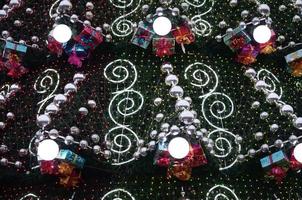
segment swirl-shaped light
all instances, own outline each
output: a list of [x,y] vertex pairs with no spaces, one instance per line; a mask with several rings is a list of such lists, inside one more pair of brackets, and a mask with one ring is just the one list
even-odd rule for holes
[[206,195],[206,200],[216,200],[220,199],[231,200],[239,200],[239,199],[235,193],[234,191],[227,187],[223,185],[216,185],[209,190]]
[[262,69],[258,71],[257,75],[257,79],[259,80],[263,80],[268,86],[265,90],[270,93],[273,92],[277,94],[278,94],[279,98],[281,98],[283,94],[283,90],[281,86],[280,87],[280,82],[278,78],[271,72],[265,69]]
[[[133,63],[132,63],[128,60],[123,59],[119,59],[110,63],[105,67],[104,71],[104,75],[107,80],[111,82],[116,84],[123,85],[123,89],[121,90],[116,91],[115,93],[120,92],[127,90],[128,90],[133,87],[137,80],[137,71]],[[131,78],[130,74],[133,74]],[[127,86],[125,88],[125,85],[129,85]]]
[[185,0],[185,2],[194,7],[200,7],[204,6],[204,4],[209,0],[195,0],[191,1],[189,0]]
[[132,6],[133,2],[133,0],[110,0],[110,3],[114,5],[115,7],[123,9],[128,7],[131,6]]
[[218,85],[218,77],[215,71],[209,66],[203,63],[197,62],[188,66],[185,70],[185,71],[184,75],[185,79],[189,80],[191,85],[203,89],[200,91],[204,92],[200,95],[200,99],[210,94],[215,91]]
[[[133,22],[127,19],[126,18],[135,12],[140,8],[141,0],[139,0],[136,7],[128,13],[124,14],[113,21],[112,26],[112,34],[118,37],[125,37],[131,34],[133,30]],[[110,0],[110,1],[115,7],[119,8],[124,9],[133,5],[134,4],[133,0],[130,0],[127,4],[127,0]]]
[[202,16],[206,15],[210,12],[211,12],[215,3],[215,1],[214,0],[199,0],[192,2],[190,0],[186,0],[187,3],[192,6],[198,8],[205,6],[205,4],[209,1],[211,2],[209,9],[204,12],[198,14],[193,16],[191,19],[191,21],[195,24],[194,31],[195,29],[195,34],[201,36],[209,36],[212,32],[212,27],[210,23],[202,18]]
[[[241,145],[235,142],[236,138],[236,137],[233,133],[223,129],[216,129],[209,134],[208,137],[214,141],[214,148],[215,152],[214,156],[218,158],[220,160],[221,164],[219,170],[223,170],[227,169],[231,167],[237,162],[237,156],[239,151],[240,153],[241,149]],[[236,148],[233,147],[236,146]]]
[[[215,92],[203,98],[202,105],[202,113],[204,117],[204,118],[211,126],[220,129],[224,127],[221,127],[221,120],[228,118],[233,114],[234,110],[234,105],[232,99],[227,95],[223,93]],[[211,119],[216,119],[216,122],[211,121],[208,116],[211,116]]]
[[132,195],[131,193],[126,190],[122,189],[115,189],[113,190],[112,190],[105,194],[101,199],[102,200],[135,200],[135,199]]
[[[130,162],[134,160],[135,159],[131,156],[138,150],[137,143],[139,139],[136,133],[129,128],[125,126],[116,126],[108,131],[108,132],[105,136],[105,141],[111,141],[112,143],[111,152],[112,150],[112,165],[122,165]],[[131,155],[130,157],[128,156]]]
[[55,93],[59,85],[60,81],[60,76],[58,72],[54,69],[48,69],[44,71],[43,71],[41,75],[37,78],[34,85],[34,89],[37,93],[42,94],[46,94],[46,97],[45,97],[40,101],[36,104],[39,105],[40,105],[38,110],[37,114],[40,114],[42,109],[46,103],[47,102],[55,96]]
[[142,107],[144,102],[144,98],[142,94],[134,90],[126,90],[121,93],[117,93],[112,99],[109,104],[108,110],[109,112],[110,119],[116,124],[121,126],[125,125],[125,118],[129,116],[133,115],[139,111]]

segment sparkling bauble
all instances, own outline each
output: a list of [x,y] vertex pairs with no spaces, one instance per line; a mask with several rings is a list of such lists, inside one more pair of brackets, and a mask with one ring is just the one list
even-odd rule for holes
[[194,115],[191,111],[186,110],[182,111],[179,115],[179,120],[185,124],[192,124],[194,121]]
[[182,87],[175,85],[177,86],[174,86],[170,89],[169,94],[173,97],[182,97],[184,93],[183,89],[182,88]]
[[300,130],[302,130],[302,117],[299,117],[295,119],[293,123],[296,128]]

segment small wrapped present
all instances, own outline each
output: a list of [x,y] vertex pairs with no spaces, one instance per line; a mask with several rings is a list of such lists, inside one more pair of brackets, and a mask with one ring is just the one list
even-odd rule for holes
[[100,33],[96,31],[92,28],[87,26],[88,27],[85,27],[81,33],[75,37],[74,38],[75,42],[76,41],[84,47],[89,49],[92,50],[96,48],[96,46],[97,46],[103,42],[103,37]]
[[172,175],[179,179],[180,180],[184,181],[188,181],[191,177],[192,172],[192,168],[188,162],[176,162],[171,166],[169,167],[167,173],[167,177],[168,179],[172,178]]
[[11,53],[9,53],[8,58],[8,59],[4,64],[5,67],[7,71],[7,75],[12,78],[19,78],[28,72],[28,71],[25,67],[20,64],[20,59],[17,54]]
[[195,41],[195,37],[192,31],[189,26],[184,25],[177,27],[172,31],[172,35],[174,36],[177,43],[180,44],[190,44],[194,42]]
[[74,65],[79,68],[82,67],[82,61],[86,59],[89,55],[89,49],[86,49],[85,47],[80,44],[76,43],[77,44],[71,43],[67,43],[63,45],[65,51],[68,56],[69,54],[69,57],[68,62],[73,65]]
[[276,180],[278,183],[282,181],[286,175],[287,172],[289,168],[289,162],[287,157],[285,153],[281,150],[278,151],[270,155],[265,157],[260,160],[262,168],[266,170],[266,175],[268,178]]
[[9,41],[6,41],[6,43],[4,49],[3,57],[7,59],[9,59],[9,55],[12,53],[18,55],[19,59],[20,58],[25,55],[27,51],[27,47],[25,45],[19,44],[14,43]]
[[302,169],[302,163],[298,162],[295,158],[294,156],[293,149],[290,156],[290,161],[289,159],[290,163],[290,168],[293,170],[297,171]]
[[55,160],[47,161],[44,160],[40,162],[40,170],[41,174],[58,175],[59,173],[58,161]]
[[252,45],[251,44],[247,44],[241,49],[239,55],[238,53],[235,59],[236,61],[245,65],[249,65],[255,62],[256,62],[256,58],[259,53],[259,50]]
[[71,175],[71,174],[75,168],[75,166],[69,163],[65,162],[60,162],[58,166],[58,171],[59,175],[63,176],[67,176]]
[[67,188],[71,188],[78,187],[81,180],[81,173],[75,170],[73,170],[71,174],[67,176],[64,176],[60,177],[60,184]]
[[47,47],[50,52],[50,53],[55,54],[57,54],[57,56],[61,56],[63,52],[63,47],[62,43],[60,43],[53,38],[54,37],[49,36],[48,39]]
[[153,51],[155,52],[156,56],[161,57],[173,55],[175,52],[175,40],[174,38],[170,38],[162,37],[160,38],[153,38]]
[[58,153],[57,159],[63,160],[74,165],[79,168],[83,168],[85,161],[85,159],[81,157],[69,150],[62,149],[61,151],[60,149],[59,155]]
[[282,180],[286,177],[288,169],[288,168],[283,167],[279,166],[275,166],[270,169],[270,170],[267,174],[267,176],[268,178],[276,180],[278,184],[279,183],[283,181]]
[[297,51],[287,55],[288,56],[285,56],[286,61],[288,64],[288,69],[291,74],[296,77],[302,77],[302,49],[301,49]]
[[260,48],[260,53],[263,54],[270,54],[276,51],[275,45],[276,39],[276,35],[274,31],[272,29],[271,31],[272,35],[270,40],[266,43],[259,43],[258,46],[259,50]]
[[145,49],[148,47],[151,42],[151,41],[155,34],[154,33],[151,27],[150,28],[147,24],[141,23],[138,27],[136,31],[131,40],[131,43],[141,47]]
[[267,169],[268,169],[275,165],[287,167],[288,165],[288,159],[285,153],[281,150],[270,155],[265,157],[260,160],[262,168]]
[[61,162],[58,166],[58,170],[60,177],[60,184],[64,186],[65,187],[74,187],[78,186],[79,183],[81,179],[81,174],[80,172],[76,170],[74,166],[70,164],[65,162]]
[[249,35],[240,27],[236,27],[231,34],[228,34],[223,38],[224,42],[232,51],[236,51],[242,49],[245,45],[250,44],[252,40],[251,39]]
[[170,155],[168,151],[168,144],[164,142],[160,142],[158,143],[158,147],[154,160],[154,164],[155,164],[162,167],[167,167],[169,166],[171,162]]
[[201,146],[197,144],[193,144],[191,150],[191,151],[193,155],[191,159],[191,164],[190,162],[191,167],[196,167],[207,164],[207,159]]

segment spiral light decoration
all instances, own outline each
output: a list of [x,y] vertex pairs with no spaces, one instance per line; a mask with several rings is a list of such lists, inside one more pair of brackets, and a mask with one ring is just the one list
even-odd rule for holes
[[206,200],[216,200],[220,199],[231,200],[239,200],[239,199],[235,193],[234,191],[227,187],[223,185],[216,185],[210,189],[207,193],[206,196]]
[[44,71],[43,71],[41,75],[36,79],[34,86],[34,90],[39,94],[43,94],[44,96],[44,98],[36,104],[40,107],[37,112],[38,116],[41,112],[46,103],[54,97],[60,82],[60,76],[58,72],[54,69],[48,69]]
[[200,97],[198,97],[202,99],[202,115],[205,120],[214,130],[208,135],[209,139],[214,140],[214,156],[219,160],[221,164],[219,170],[225,170],[233,166],[237,161],[237,155],[241,150],[241,146],[236,140],[236,136],[231,132],[226,130],[222,125],[223,125],[222,121],[232,116],[234,112],[234,105],[232,99],[228,95],[219,92],[215,92],[217,88],[219,81],[217,73],[209,66],[200,62],[196,62],[188,66],[185,71],[184,77],[189,80],[191,85],[195,87],[202,88]]
[[[140,0],[137,2],[137,6],[132,10],[131,11],[120,16],[114,20],[111,26],[113,35],[117,36],[118,37],[125,37],[129,35],[133,32],[133,29],[132,28],[134,23],[131,21],[127,19],[127,17],[134,13],[140,8],[141,0]],[[112,4],[114,6],[125,11],[126,8],[130,7],[134,4],[133,0],[128,1],[114,0],[110,0],[110,1]]]
[[[128,60],[122,59],[118,59],[112,62],[111,62],[105,67],[104,71],[104,75],[107,80],[112,83],[117,84],[117,88],[123,86],[123,90],[119,89],[118,88],[116,92],[113,93],[122,92],[126,90],[130,90],[136,82],[137,80],[137,72],[136,68],[133,63],[132,63]],[[129,81],[130,79],[131,83],[129,85]],[[134,77],[130,77],[131,74]],[[127,87],[124,86],[126,83]]]
[[271,72],[266,69],[262,69],[258,71],[257,76],[257,80],[262,80],[267,84],[267,88],[266,86],[265,91],[270,93],[274,92],[274,93],[278,94],[279,98],[281,98],[283,94],[283,90],[280,84],[280,82],[278,78]]
[[188,66],[185,70],[184,76],[185,78],[190,80],[190,84],[193,86],[200,88],[203,94],[200,95],[200,99],[206,96],[215,91],[218,85],[218,77],[215,71],[209,66],[205,64],[198,62],[197,62]]
[[105,68],[104,73],[105,78],[110,82],[116,85],[117,87],[116,91],[111,93],[115,96],[113,96],[109,104],[108,109],[109,116],[111,120],[115,125],[115,127],[111,128],[108,132],[105,137],[105,141],[112,141],[113,143],[111,150],[113,154],[112,157],[112,165],[121,165],[125,164],[134,160],[134,158],[128,156],[140,150],[141,146],[136,143],[139,139],[138,135],[125,123],[127,123],[126,119],[131,116],[135,115],[139,111],[140,111],[144,103],[144,99],[143,95],[139,92],[132,89],[137,80],[137,72],[136,68],[133,63],[128,60],[119,59],[109,63]]
[[132,148],[137,146],[137,142],[139,139],[136,133],[130,129],[125,126],[116,126],[108,131],[108,132],[105,136],[105,141],[112,141],[112,146],[110,150],[111,150],[112,154],[112,161],[113,159],[112,165],[122,165],[130,162],[134,160],[134,158],[128,158],[127,155],[128,154],[132,155],[137,151],[136,148]]
[[122,189],[115,189],[113,190],[112,190],[104,195],[101,199],[102,200],[135,200],[135,199],[132,195],[131,193],[126,190]]
[[23,200],[28,199],[35,200],[33,199],[38,200],[39,200],[39,197],[37,195],[30,193],[28,194],[27,194],[20,198],[19,200]]
[[207,36],[211,35],[212,31],[212,25],[207,21],[203,19],[202,20],[202,16],[206,15],[211,12],[215,3],[215,0],[196,0],[198,1],[185,0],[185,2],[192,6],[196,8],[200,8],[206,5],[207,2],[211,2],[211,5],[209,9],[204,12],[201,13],[193,16],[191,19],[191,20],[195,25],[195,33],[200,36]]

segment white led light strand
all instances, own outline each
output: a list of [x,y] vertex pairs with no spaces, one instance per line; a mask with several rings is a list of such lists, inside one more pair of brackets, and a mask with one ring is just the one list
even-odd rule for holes
[[60,74],[54,69],[46,69],[46,70],[42,72],[38,78],[36,80],[34,86],[34,90],[39,94],[46,94],[47,96],[36,104],[39,105],[39,110],[38,108],[37,115],[38,115],[41,113],[43,108],[47,102],[53,98],[54,98],[55,94],[60,83]]
[[111,128],[105,136],[105,141],[109,140],[113,142],[112,145],[111,150],[113,153],[113,158],[115,155],[118,159],[112,159],[112,165],[122,165],[134,161],[133,157],[129,158],[127,155],[139,151],[141,147],[137,145],[139,138],[137,134],[126,124],[126,118],[135,114],[140,111],[144,103],[144,99],[143,95],[139,92],[132,89],[137,80],[137,72],[136,68],[133,63],[128,60],[124,59],[118,59],[111,62],[105,67],[104,71],[104,75],[107,80],[112,83],[116,84],[117,88],[116,91],[112,92],[113,96],[109,104],[108,109],[108,113],[111,120],[115,125],[115,127]]
[[[118,37],[125,37],[131,34],[133,30],[133,27],[134,23],[126,18],[137,11],[140,7],[141,1],[143,0],[139,0],[137,3],[137,5],[134,9],[127,13],[125,13],[125,9],[126,7],[130,7],[134,3],[133,0],[130,0],[130,2],[128,4],[124,3],[124,5],[120,5],[112,2],[114,1],[112,0],[109,1],[116,7],[119,8],[124,9],[123,12],[124,14],[119,17],[113,21],[112,26],[112,34]],[[121,2],[125,2],[127,1],[118,1],[119,3]]]
[[[200,36],[207,36],[211,35],[212,31],[212,25],[207,21],[203,19],[202,20],[202,16],[206,15],[211,12],[214,6],[215,2],[215,0],[203,0],[200,4],[196,4],[196,1],[192,2],[188,0],[186,0],[187,3],[192,6],[196,8],[199,8],[204,6],[208,1],[211,2],[210,8],[206,11],[200,14],[194,15],[191,19],[191,20],[195,25],[195,33]],[[197,2],[199,2],[198,0]]]
[[131,193],[124,189],[120,188],[116,189],[115,189],[108,192],[100,199],[103,200],[127,200],[132,199],[130,200],[135,200],[135,199],[132,195]]
[[[202,93],[199,98],[202,99],[202,113],[204,118],[208,124],[215,129],[209,133],[208,137],[214,141],[215,152],[214,155],[216,157],[220,160],[221,164],[219,169],[224,170],[228,169],[236,164],[237,160],[236,155],[241,152],[241,145],[235,141],[237,136],[223,127],[223,120],[228,118],[232,116],[234,112],[234,105],[232,99],[228,95],[219,92],[215,92],[217,88],[219,81],[217,73],[209,66],[200,62],[196,62],[188,66],[185,70],[184,78],[190,80],[191,85],[200,88]],[[213,117],[218,121],[219,125],[209,120],[209,116]],[[219,105],[223,107],[219,109],[214,110],[215,105]],[[232,144],[236,145],[235,149]],[[214,101],[211,100],[214,98]]]
[[234,191],[227,187],[223,185],[216,185],[210,189],[207,193],[206,196],[206,200],[216,200],[220,199],[231,200],[239,200],[239,199],[235,193]]

